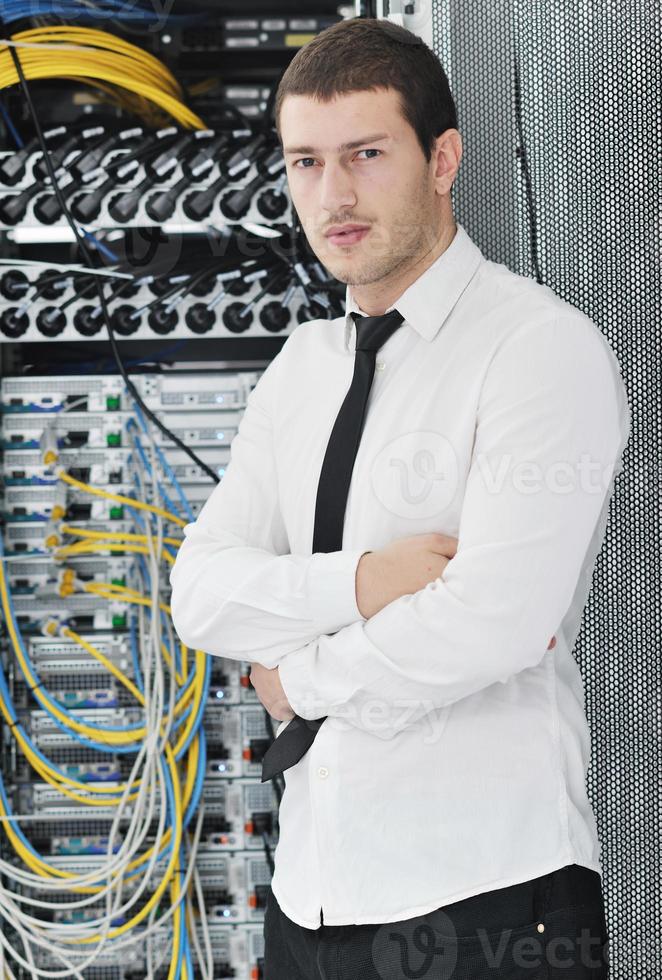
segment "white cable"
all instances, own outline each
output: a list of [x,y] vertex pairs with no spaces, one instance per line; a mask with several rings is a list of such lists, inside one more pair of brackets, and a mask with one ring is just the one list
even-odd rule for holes
[[93,268],[78,264],[52,262],[33,259],[7,258],[0,258],[0,266],[23,267],[42,266],[51,270],[51,268],[68,272],[79,272],[104,278],[120,278],[132,280],[136,277],[131,273],[123,273],[108,267],[102,268]]
[[50,49],[57,48],[58,51],[63,50],[81,51],[89,53],[91,49],[89,45],[87,46],[74,45],[69,43],[62,43],[49,41],[47,44],[34,42],[14,41],[7,38],[0,38],[0,46],[5,45],[17,48],[21,47],[26,48],[33,48],[43,52],[45,48]]
[[203,980],[213,980],[214,970],[213,952],[212,948],[205,902],[199,872],[195,869],[193,878],[200,915],[200,921],[205,949],[205,956],[203,956],[196,930],[194,929],[194,940],[198,954],[198,962],[201,972],[203,972],[203,963],[205,963],[205,970],[206,976],[203,976]]

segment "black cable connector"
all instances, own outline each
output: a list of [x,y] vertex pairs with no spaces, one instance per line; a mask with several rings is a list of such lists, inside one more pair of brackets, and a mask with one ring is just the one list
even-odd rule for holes
[[[19,56],[14,46],[10,45],[9,48],[43,153],[43,158],[62,210],[74,234],[79,251],[86,264],[93,269],[98,263],[98,255],[90,251],[81,235],[59,186],[44,137],[43,131],[35,109]],[[128,374],[121,358],[107,308],[101,283],[97,282],[99,298],[114,359],[124,381],[134,400],[138,403],[145,414],[161,431],[170,440],[187,454],[198,467],[216,483],[220,483],[220,478],[216,472],[199,458],[191,448],[168,428],[144,402]]]

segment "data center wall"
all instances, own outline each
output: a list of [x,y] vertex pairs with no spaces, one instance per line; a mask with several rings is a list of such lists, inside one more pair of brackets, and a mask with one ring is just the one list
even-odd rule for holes
[[488,257],[546,284],[593,319],[607,337],[620,362],[633,417],[632,432],[612,504],[605,543],[597,562],[582,628],[574,650],[584,678],[586,709],[592,733],[592,756],[587,781],[602,844],[603,878],[614,980],[644,980],[658,975],[662,961],[659,782],[660,758],[659,670],[660,605],[659,464],[660,448],[660,205],[659,12],[646,2],[598,4],[583,0],[568,5],[545,0],[533,4],[510,0],[470,3],[437,0],[430,10],[432,45],[446,68],[458,107],[465,152],[454,192],[455,212]]

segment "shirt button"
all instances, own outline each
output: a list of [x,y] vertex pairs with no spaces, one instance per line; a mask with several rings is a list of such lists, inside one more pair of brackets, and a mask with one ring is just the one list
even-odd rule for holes
[[376,364],[376,370],[381,371],[385,369],[386,365],[384,361],[378,361]]
[[328,777],[329,771],[326,767],[320,766],[317,771],[319,778],[324,779]]

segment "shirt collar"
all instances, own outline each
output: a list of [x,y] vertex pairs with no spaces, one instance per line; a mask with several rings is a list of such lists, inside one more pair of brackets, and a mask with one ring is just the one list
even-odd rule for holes
[[[405,321],[426,341],[431,342],[437,334],[484,257],[481,251],[469,236],[463,226],[456,219],[456,233],[444,252],[417,278],[385,312],[396,308],[403,316]],[[350,313],[354,311],[364,313],[351,295],[350,285],[346,286],[344,328],[344,347],[346,352],[355,352],[355,323]]]

